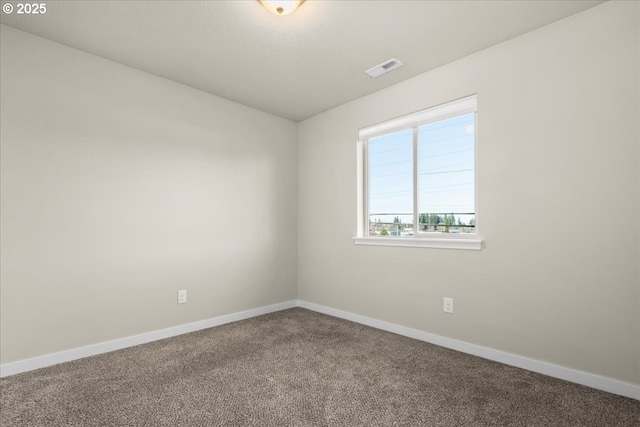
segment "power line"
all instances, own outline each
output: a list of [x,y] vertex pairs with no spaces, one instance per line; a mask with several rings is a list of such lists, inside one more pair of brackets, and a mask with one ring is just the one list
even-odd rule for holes
[[453,151],[444,153],[437,154],[426,156],[419,156],[417,160],[429,158],[438,157],[464,152],[474,151],[474,148],[469,148],[471,149],[466,149]]
[[472,166],[472,164],[468,162],[464,162],[466,163],[461,163],[445,165],[436,167],[431,167],[423,170],[425,171],[434,170],[451,167],[466,166]]
[[371,168],[375,167],[386,166],[394,164],[404,163],[413,161],[412,157],[411,159],[397,161],[385,163],[379,163],[374,165],[370,165]]
[[473,134],[469,133],[466,133],[462,135],[458,135],[447,138],[436,139],[436,140],[425,142],[421,142],[419,137],[418,143],[419,147],[421,145],[430,145],[442,142],[460,138],[469,137],[473,138]]
[[407,175],[413,175],[413,171],[408,171],[410,172],[405,172],[401,173],[391,174],[376,176],[370,176],[369,179],[376,179],[380,178],[396,176]]
[[[436,186],[425,186],[417,191],[421,194],[424,192],[434,192],[430,190],[437,189],[444,189],[456,187],[462,187],[459,189],[473,188],[474,183],[470,182],[468,183],[450,184],[446,185]],[[413,194],[413,190],[399,190],[395,191],[380,193],[376,193],[370,192],[370,198],[378,197],[388,195],[409,195]],[[451,191],[449,190],[437,190],[440,191]],[[467,186],[466,188],[463,187]]]
[[426,172],[420,173],[417,175],[434,175],[443,174],[456,173],[465,172],[474,171],[474,169],[462,169],[458,170],[449,171],[433,172]]

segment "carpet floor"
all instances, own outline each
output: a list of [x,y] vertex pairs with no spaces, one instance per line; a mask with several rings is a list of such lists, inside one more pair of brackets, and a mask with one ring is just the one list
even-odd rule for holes
[[0,426],[391,426],[640,426],[640,402],[498,363],[303,309],[295,308],[197,332],[12,376],[0,380]]

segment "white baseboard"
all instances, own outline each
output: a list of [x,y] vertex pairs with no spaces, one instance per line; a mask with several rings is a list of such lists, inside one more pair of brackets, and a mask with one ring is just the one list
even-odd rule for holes
[[213,318],[132,336],[50,354],[6,364],[0,365],[0,377],[4,377],[65,362],[109,352],[150,342],[225,324],[295,307],[297,306],[297,301],[294,300],[221,316]]
[[300,307],[426,342],[550,376],[630,398],[640,400],[640,386],[613,379],[536,360],[418,330],[301,300],[280,303],[164,329],[46,355],[38,357],[0,365],[0,378],[65,362],[113,351],[229,323],[295,307]]
[[438,345],[447,348],[459,351],[502,363],[586,386],[596,389],[631,398],[640,400],[640,386],[613,379],[544,362],[457,340],[407,327],[312,303],[302,300],[298,300],[298,306],[304,308],[321,313],[351,321],[404,336]]

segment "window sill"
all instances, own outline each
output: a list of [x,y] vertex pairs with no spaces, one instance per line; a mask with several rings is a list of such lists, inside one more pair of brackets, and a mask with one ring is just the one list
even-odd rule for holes
[[456,238],[427,238],[405,237],[353,237],[355,245],[393,246],[406,247],[418,247],[448,249],[473,250],[482,250],[482,239]]

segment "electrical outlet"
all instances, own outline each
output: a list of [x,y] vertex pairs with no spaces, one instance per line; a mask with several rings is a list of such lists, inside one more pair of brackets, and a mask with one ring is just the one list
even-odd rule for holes
[[187,302],[187,291],[185,290],[179,290],[178,293],[178,304],[182,304]]
[[443,310],[444,312],[453,314],[454,313],[453,302],[453,298],[444,297],[443,300]]

